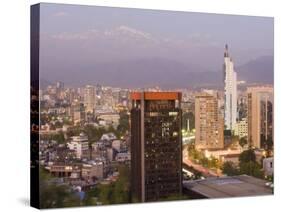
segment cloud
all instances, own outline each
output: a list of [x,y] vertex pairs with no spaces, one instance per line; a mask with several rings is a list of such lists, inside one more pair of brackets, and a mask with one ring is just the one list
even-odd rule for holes
[[75,33],[61,32],[63,33],[56,34],[51,36],[51,38],[59,40],[64,40],[68,41],[75,40],[86,40],[90,37],[89,33],[85,32],[87,33]]
[[68,13],[61,11],[60,12],[54,13],[53,16],[56,17],[63,17],[68,15]]
[[137,45],[144,47],[157,45],[159,47],[168,49],[173,48],[182,49],[194,47],[216,47],[219,45],[217,41],[213,39],[210,34],[202,33],[192,33],[187,36],[183,39],[173,39],[166,37],[154,37],[151,33],[130,27],[128,26],[122,25],[108,29],[101,30],[93,28],[93,29],[77,32],[63,32],[51,35],[50,36],[51,38],[56,40],[75,41],[87,41],[94,42],[92,41],[104,42],[114,42],[118,45],[123,45],[124,43]]

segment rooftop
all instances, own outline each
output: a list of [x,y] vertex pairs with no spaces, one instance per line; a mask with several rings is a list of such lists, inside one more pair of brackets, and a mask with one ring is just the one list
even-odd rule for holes
[[183,187],[189,191],[190,191],[207,198],[219,198],[232,197],[251,196],[266,195],[270,195],[273,193],[271,188],[265,185],[267,181],[263,180],[253,177],[245,175],[238,176],[224,177],[220,177],[208,178],[203,180],[183,181]]
[[130,98],[133,100],[140,100],[141,98],[141,96],[143,93],[145,101],[146,100],[181,100],[181,92],[174,92],[165,91],[161,92],[131,92],[130,94]]

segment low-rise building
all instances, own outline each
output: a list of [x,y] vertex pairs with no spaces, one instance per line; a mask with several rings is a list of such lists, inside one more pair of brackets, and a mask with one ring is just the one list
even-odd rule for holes
[[87,179],[93,179],[94,177],[98,179],[103,179],[104,175],[104,167],[102,162],[98,162],[92,161],[87,164],[83,164],[82,166],[81,173],[82,178]]
[[107,158],[109,161],[113,161],[114,159],[114,152],[112,148],[107,148]]
[[77,166],[66,164],[53,164],[48,167],[48,168],[51,174],[52,174],[58,177],[70,177],[75,175],[79,175],[80,171],[81,171],[79,166]]
[[209,178],[201,180],[195,180],[183,181],[183,193],[189,196],[193,199],[212,198],[240,197],[247,196],[269,195],[273,195],[272,188],[266,185],[267,181],[250,176],[244,175],[236,176],[219,177]]
[[120,152],[121,145],[121,141],[119,140],[113,140],[112,143],[112,148],[116,150],[118,152]]
[[120,162],[124,162],[130,160],[131,160],[131,154],[126,152],[122,153],[117,153],[116,157],[115,158],[116,161]]
[[98,115],[97,114],[97,118],[98,120],[102,120],[104,121],[106,125],[112,125],[113,127],[117,127],[119,124],[120,115],[117,113],[103,113]]
[[105,133],[107,134],[103,134],[100,140],[104,140],[111,141],[117,139],[117,137],[113,134],[115,133]]
[[266,176],[272,176],[274,172],[274,161],[273,157],[269,157],[271,158],[265,158],[263,161],[263,169]]
[[233,150],[231,149],[228,149],[224,150],[206,150],[203,152],[205,157],[209,158],[213,157],[223,162],[231,161],[232,162],[237,165],[238,165],[239,161],[239,156],[242,152],[242,149],[237,149]]

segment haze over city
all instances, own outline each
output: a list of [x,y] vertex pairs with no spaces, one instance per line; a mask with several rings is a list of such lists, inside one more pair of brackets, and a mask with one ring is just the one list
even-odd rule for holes
[[166,88],[175,88],[201,84],[223,84],[222,73],[223,56],[222,54],[225,43],[229,44],[238,74],[238,80],[244,80],[250,83],[273,83],[273,18],[265,17],[238,16],[166,11],[82,6],[45,4],[41,11],[40,44],[40,65],[41,83],[47,82],[52,83],[58,80],[64,81],[66,85],[77,86],[85,84],[105,84],[110,86],[131,87],[135,86],[146,87],[156,85]]

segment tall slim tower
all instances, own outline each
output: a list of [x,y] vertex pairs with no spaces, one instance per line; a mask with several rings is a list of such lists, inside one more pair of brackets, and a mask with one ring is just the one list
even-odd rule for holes
[[131,119],[131,183],[133,198],[139,202],[155,201],[173,196],[177,196],[181,194],[182,186],[182,178],[181,173],[182,165],[182,158],[181,115],[180,101],[181,103],[181,93],[177,92],[134,92],[130,94],[132,102]]
[[224,58],[224,63],[223,67],[224,71],[224,108],[225,112],[224,117],[224,122],[227,130],[234,130],[235,128],[237,116],[237,75],[235,71],[234,70],[234,65],[232,60],[230,56],[229,57],[228,47],[227,43],[225,47]]

